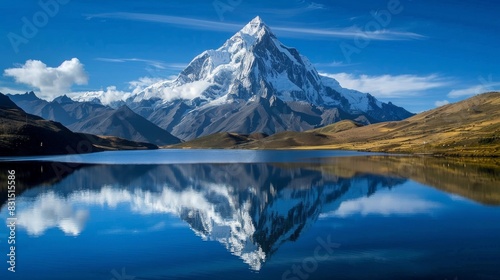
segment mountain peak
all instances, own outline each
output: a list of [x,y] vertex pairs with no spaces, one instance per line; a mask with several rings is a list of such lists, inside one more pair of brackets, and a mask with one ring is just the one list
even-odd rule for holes
[[3,109],[16,109],[21,110],[9,97],[1,93],[0,94],[0,108]]
[[249,35],[253,37],[258,38],[262,37],[266,34],[271,32],[269,28],[264,22],[260,16],[257,16],[241,29],[239,33]]
[[119,107],[116,111],[116,112],[125,113],[130,113],[135,114],[135,112],[130,109],[127,105],[123,105]]
[[74,101],[66,95],[62,95],[64,96],[60,96],[54,99],[53,102],[56,102],[60,104],[73,103]]
[[260,16],[257,16],[253,18],[248,24],[255,26],[261,26],[266,25]]
[[32,91],[28,92],[27,92],[23,94],[27,99],[35,100],[39,100],[40,98]]

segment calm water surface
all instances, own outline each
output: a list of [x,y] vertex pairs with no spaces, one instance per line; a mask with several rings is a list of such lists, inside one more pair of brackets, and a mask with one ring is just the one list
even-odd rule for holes
[[16,274],[8,271],[8,227],[0,228],[0,279],[117,279],[362,279],[500,279],[500,170],[496,163],[475,163],[432,158],[399,157],[348,152],[304,151],[290,152],[262,151],[167,151],[118,152],[62,157],[38,157],[0,160],[1,202],[0,217],[5,224],[8,217],[7,203],[7,170],[16,169],[17,198],[16,203]]

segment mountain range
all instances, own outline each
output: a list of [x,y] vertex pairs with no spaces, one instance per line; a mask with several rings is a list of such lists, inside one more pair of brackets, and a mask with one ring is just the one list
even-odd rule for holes
[[120,149],[122,150],[139,149],[157,149],[158,147],[152,144],[135,142],[115,137],[105,137],[81,133],[74,133],[60,123],[44,119],[38,116],[26,113],[4,94],[0,93],[0,156],[17,156],[40,155],[69,154],[78,154]]
[[[342,88],[335,79],[319,74],[311,62],[295,49],[282,44],[260,17],[256,17],[217,49],[205,51],[194,58],[184,70],[173,80],[165,80],[152,85],[122,100],[109,101],[105,93],[90,92],[73,97],[79,105],[89,107],[78,112],[111,111],[103,103],[116,108],[125,105],[136,113],[180,139],[189,140],[219,132],[275,134],[284,131],[303,131],[317,128],[347,119],[366,124],[404,119],[413,115],[404,109],[391,103],[382,103],[370,94]],[[62,97],[49,105],[28,107],[25,102],[19,105],[29,112],[59,121],[78,131],[112,133],[108,124],[101,128],[99,123],[108,116],[109,112],[105,113],[100,120],[96,117],[91,125],[81,123],[84,115],[74,116],[75,107],[68,110],[67,97]],[[147,137],[132,140],[152,140]],[[116,136],[127,137],[127,132]]]
[[108,106],[103,105],[98,102],[76,102],[65,95],[57,98],[50,102],[37,97],[33,91],[28,93],[19,95],[8,95],[17,105],[27,112],[42,117],[42,118],[59,122],[75,132],[87,133],[98,135],[118,137],[133,141],[151,143],[155,145],[167,145],[180,143],[179,139],[145,119],[131,110],[125,105],[115,109]]

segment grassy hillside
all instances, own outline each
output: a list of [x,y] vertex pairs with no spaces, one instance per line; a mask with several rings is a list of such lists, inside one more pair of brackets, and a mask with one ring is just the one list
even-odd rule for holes
[[331,143],[318,148],[353,149],[359,150],[410,153],[422,153],[467,156],[500,156],[500,93],[496,92],[479,95],[457,103],[448,105],[416,115],[403,121],[381,123],[347,130],[335,133],[324,133],[331,139]]

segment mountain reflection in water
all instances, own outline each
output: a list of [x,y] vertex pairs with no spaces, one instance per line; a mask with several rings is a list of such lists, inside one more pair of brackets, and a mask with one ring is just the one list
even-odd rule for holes
[[132,215],[170,214],[180,218],[203,240],[220,242],[231,254],[237,256],[253,270],[260,271],[263,265],[284,243],[296,240],[321,217],[345,217],[355,213],[402,214],[429,213],[439,208],[441,204],[410,196],[398,196],[385,193],[372,200],[373,195],[383,189],[389,190],[402,185],[410,179],[486,204],[499,205],[500,199],[498,185],[500,174],[497,168],[471,164],[442,162],[438,159],[380,156],[335,158],[316,163],[278,163],[151,165],[81,165],[63,177],[57,178],[51,169],[51,163],[37,162],[13,164],[19,171],[19,188],[24,193],[18,197],[18,225],[30,235],[41,236],[49,229],[58,228],[67,235],[78,236],[83,232],[91,216],[87,208],[98,206],[105,209],[125,209]]

